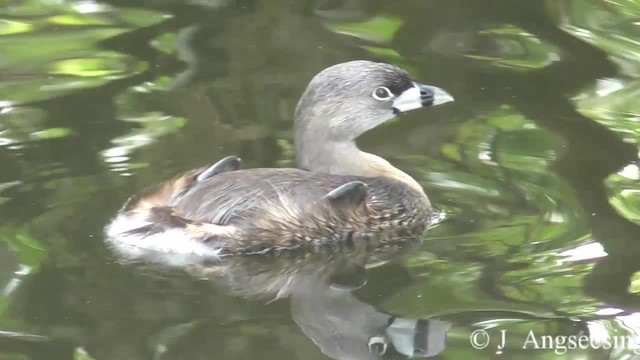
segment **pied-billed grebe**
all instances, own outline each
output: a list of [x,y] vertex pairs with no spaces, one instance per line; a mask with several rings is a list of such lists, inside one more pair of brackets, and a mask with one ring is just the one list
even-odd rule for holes
[[209,167],[187,172],[157,187],[132,197],[107,227],[107,241],[130,257],[143,256],[146,251],[159,251],[178,255],[217,256],[242,253],[253,254],[279,250],[339,244],[353,245],[355,241],[368,240],[386,231],[401,230],[420,232],[425,230],[432,213],[431,205],[421,186],[411,177],[379,157],[359,150],[354,141],[358,136],[406,111],[444,103],[454,100],[445,90],[413,82],[404,70],[391,65],[366,61],[352,61],[328,67],[314,77],[301,97],[295,112],[295,138],[297,169],[289,168],[269,169],[264,168],[240,170],[240,159],[231,155]]

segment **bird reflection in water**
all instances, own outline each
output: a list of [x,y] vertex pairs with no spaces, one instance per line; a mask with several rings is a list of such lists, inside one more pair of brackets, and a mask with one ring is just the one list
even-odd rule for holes
[[249,256],[228,258],[220,262],[199,265],[190,269],[195,273],[215,281],[221,281],[235,295],[265,299],[271,301],[288,298],[292,317],[302,332],[326,355],[335,359],[403,359],[409,357],[429,357],[439,355],[444,349],[450,323],[436,319],[413,319],[398,317],[380,310],[358,298],[354,291],[366,285],[368,278],[368,269],[383,265],[400,257],[420,241],[409,239],[402,248],[394,246],[336,254],[283,254],[272,257]]
[[[398,241],[391,241],[382,247],[320,252],[311,253],[289,252],[271,256],[237,256],[192,263],[185,268],[191,275],[210,281],[213,287],[222,287],[226,293],[242,298],[249,298],[265,303],[288,299],[291,316],[302,332],[327,356],[334,359],[404,359],[412,357],[429,357],[438,355],[444,350],[449,323],[438,319],[409,319],[385,312],[357,297],[356,292],[367,284],[370,269],[396,261],[421,243],[418,235],[413,235]],[[197,321],[186,324],[179,329],[164,331],[180,337],[195,335],[204,324],[196,325]],[[166,271],[167,264],[162,264],[162,271]],[[174,338],[170,343],[181,343]],[[134,272],[142,269],[137,265]],[[141,268],[149,268],[147,263]]]

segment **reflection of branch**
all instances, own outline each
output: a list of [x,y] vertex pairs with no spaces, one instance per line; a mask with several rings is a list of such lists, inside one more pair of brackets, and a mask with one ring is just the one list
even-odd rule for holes
[[[46,114],[44,128],[68,128],[80,136],[67,137],[62,141],[51,141],[35,146],[22,148],[20,158],[22,163],[15,178],[20,178],[24,184],[34,186],[33,190],[26,192],[15,192],[8,203],[0,209],[0,214],[5,219],[22,220],[31,219],[49,210],[46,206],[46,201],[52,189],[46,187],[46,182],[55,178],[91,175],[100,171],[102,166],[97,160],[96,154],[109,146],[111,140],[129,129],[124,122],[115,121],[117,116],[115,98],[129,88],[154,79],[160,76],[171,76],[182,68],[181,62],[171,55],[166,54],[151,46],[152,39],[163,34],[173,32],[189,23],[186,17],[176,16],[151,26],[134,30],[100,42],[102,47],[112,50],[131,55],[147,63],[147,70],[141,73],[108,82],[104,85],[41,101],[29,103],[23,105],[42,108]],[[64,172],[42,171],[49,168],[51,162],[63,164]],[[40,206],[23,207],[19,204],[39,204]],[[20,210],[26,214],[18,214]]]
[[[501,152],[499,151],[497,146],[500,140],[501,136],[504,136],[504,132],[499,129],[496,129],[496,134],[493,138],[491,142],[491,153],[496,164],[496,167],[501,170],[502,173],[501,180],[504,179],[505,186],[509,189],[516,199],[520,208],[525,208],[528,203],[525,192],[517,185],[518,182],[514,180],[510,169],[504,166],[501,160]],[[528,232],[527,230],[527,238],[528,240]],[[527,229],[530,227],[527,224]]]
[[[511,24],[522,29],[559,49],[560,59],[546,67],[535,71],[519,72],[494,68],[489,74],[483,65],[446,55],[430,54],[428,61],[448,64],[446,68],[452,70],[440,75],[452,84],[464,84],[464,88],[451,89],[454,94],[467,92],[468,104],[460,103],[456,111],[463,113],[471,109],[476,112],[490,106],[508,104],[543,128],[564,138],[568,145],[565,153],[555,161],[554,169],[574,189],[576,198],[591,221],[592,233],[603,245],[609,256],[595,266],[590,276],[586,277],[585,292],[604,301],[614,299],[622,303],[630,303],[627,291],[631,275],[640,268],[637,258],[640,254],[640,227],[623,218],[610,206],[603,182],[608,176],[637,158],[637,147],[623,142],[613,131],[589,118],[579,114],[565,94],[574,93],[602,77],[616,76],[616,66],[607,58],[607,53],[565,32],[556,25],[548,13],[545,2],[514,2],[506,0],[497,0],[490,9],[482,3],[466,3],[468,14],[466,18],[459,12],[452,12],[451,2],[432,12],[440,14],[428,22],[428,28],[424,31],[424,22],[408,23],[407,29],[422,33],[431,33],[433,40],[449,29],[452,33],[470,36],[477,33],[480,24],[495,23]],[[491,281],[498,283],[498,279],[487,277],[483,285],[492,288]],[[490,259],[477,259],[486,266]],[[416,50],[406,49],[410,53]]]
[[[586,279],[585,290],[591,295],[600,299],[625,303],[629,303],[627,291],[632,274],[640,268],[637,258],[640,254],[640,227],[621,216],[611,206],[603,184],[607,177],[629,163],[638,159],[636,146],[625,143],[614,133],[604,126],[578,113],[572,104],[556,91],[550,91],[545,94],[538,94],[538,99],[555,110],[555,114],[551,119],[546,110],[529,106],[520,100],[515,106],[526,116],[547,129],[564,137],[568,144],[567,151],[555,162],[554,170],[567,181],[575,191],[576,196],[584,211],[590,217],[592,230],[595,238],[602,243],[609,256],[595,266],[591,274]],[[639,300],[635,299],[632,302],[637,304]]]
[[29,359],[40,360],[55,358],[66,359],[72,359],[74,350],[70,344],[54,342],[47,337],[29,334],[0,331],[0,356],[2,353],[9,354],[7,353],[22,354],[28,356]]
[[[637,147],[624,142],[610,129],[578,113],[565,95],[592,83],[597,77],[612,76],[615,71],[613,63],[607,59],[606,53],[559,29],[546,14],[543,2],[530,2],[531,10],[524,12],[501,12],[505,14],[527,14],[517,20],[518,26],[555,45],[562,50],[561,60],[543,69],[527,74],[510,74],[508,80],[515,97],[511,93],[504,96],[524,115],[546,129],[563,137],[568,143],[567,151],[556,162],[554,168],[572,187],[586,214],[590,215],[593,235],[603,244],[609,256],[595,266],[591,274],[586,278],[585,289],[587,293],[604,301],[613,300],[623,303],[638,303],[637,299],[629,299],[627,291],[631,276],[640,266],[637,258],[640,254],[640,226],[636,225],[619,215],[610,205],[603,183],[608,176],[632,161],[637,160]],[[535,83],[546,84],[544,91],[534,87]],[[545,106],[532,105],[533,100]],[[502,19],[512,23],[512,19]]]

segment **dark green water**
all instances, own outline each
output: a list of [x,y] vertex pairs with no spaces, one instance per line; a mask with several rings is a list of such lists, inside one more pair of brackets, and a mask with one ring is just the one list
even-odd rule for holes
[[[2,2],[0,18],[0,359],[352,359],[403,358],[413,339],[426,340],[426,354],[448,359],[503,358],[632,359],[634,345],[600,349],[522,349],[529,334],[557,336],[588,334],[596,341],[625,337],[640,343],[640,202],[640,102],[640,3],[632,0],[501,0],[448,1],[284,0],[167,0],[75,1],[15,0]],[[235,153],[243,158],[245,167],[292,166],[291,115],[298,97],[312,75],[332,64],[353,59],[370,59],[394,63],[408,69],[417,80],[445,88],[457,99],[453,104],[412,113],[365,135],[358,143],[365,150],[382,156],[415,177],[447,219],[429,232],[421,246],[396,256],[369,259],[367,271],[324,259],[235,260],[206,274],[125,265],[115,261],[102,241],[102,228],[129,195],[178,173]],[[422,319],[423,333],[395,337],[387,327],[393,318]],[[469,335],[482,328],[493,338],[484,351],[472,348]],[[344,269],[355,289],[336,287],[330,279],[335,268]],[[369,350],[370,339],[386,338],[388,343],[383,357]],[[507,333],[506,347],[499,350],[501,330]]]

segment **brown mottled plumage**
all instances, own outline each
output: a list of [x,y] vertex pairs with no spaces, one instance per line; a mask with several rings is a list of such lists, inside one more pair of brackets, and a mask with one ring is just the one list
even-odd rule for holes
[[[310,245],[317,246],[337,241],[347,242],[397,227],[416,227],[416,231],[424,229],[431,214],[431,209],[425,195],[410,188],[400,181],[382,177],[367,178],[354,176],[338,176],[327,174],[315,174],[297,169],[251,169],[217,175],[206,182],[197,185],[184,196],[174,209],[181,215],[192,220],[231,226],[240,229],[240,233],[230,239],[215,237],[209,241],[225,241],[228,251],[257,252],[273,248],[292,248]],[[364,202],[360,204],[335,204],[322,197],[334,188],[352,181],[363,181],[368,189]]]
[[314,77],[301,99],[296,110],[295,139],[299,169],[255,169],[239,170],[240,159],[230,156],[209,167],[187,172],[153,189],[132,197],[107,228],[108,241],[130,256],[139,257],[144,248],[169,253],[210,256],[240,253],[262,253],[284,249],[315,248],[336,245],[351,247],[383,242],[387,239],[398,238],[397,233],[420,233],[426,229],[432,212],[429,201],[418,182],[380,157],[360,151],[354,141],[359,135],[405,111],[452,101],[452,97],[441,89],[412,82],[405,71],[390,65],[363,61],[354,61],[329,67]]

